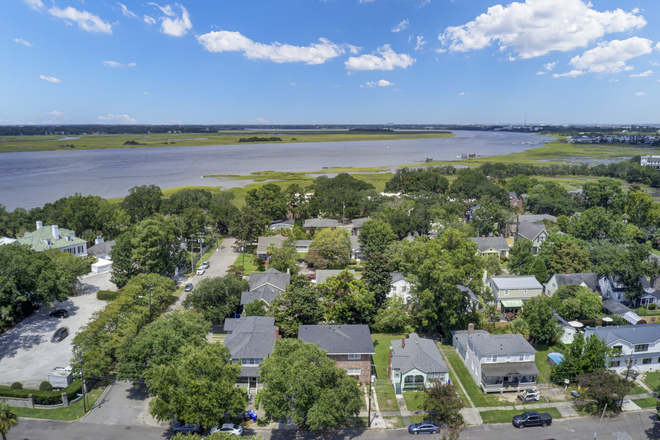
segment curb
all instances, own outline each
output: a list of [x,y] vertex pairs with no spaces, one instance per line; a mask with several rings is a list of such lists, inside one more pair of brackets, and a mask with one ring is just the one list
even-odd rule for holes
[[73,421],[78,421],[83,419],[89,415],[94,408],[95,408],[99,401],[101,401],[107,393],[108,393],[112,386],[114,386],[115,381],[113,381],[113,383],[107,386],[103,393],[99,397],[91,408],[81,417]]

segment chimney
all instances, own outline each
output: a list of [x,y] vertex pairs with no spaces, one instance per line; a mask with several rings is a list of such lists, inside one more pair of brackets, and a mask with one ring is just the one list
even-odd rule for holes
[[571,269],[567,270],[566,269],[566,274],[570,274],[571,273],[570,270]]
[[97,236],[95,240],[95,244],[99,244],[104,242],[104,240],[101,235]]
[[38,230],[42,228],[43,226],[43,222],[41,221],[37,221],[36,224],[36,229]]
[[406,338],[404,337],[406,336],[402,337],[402,342],[401,347],[404,348],[405,348],[405,344]]
[[481,235],[483,236],[481,237],[485,239],[487,237],[485,235]]
[[52,235],[54,240],[59,240],[60,238],[59,233],[59,229],[57,225],[53,225],[51,226],[52,230]]
[[474,332],[474,325],[475,324],[471,323],[469,324],[468,325],[468,334],[473,334]]
[[279,338],[279,327],[276,327],[275,333],[276,339],[277,341]]

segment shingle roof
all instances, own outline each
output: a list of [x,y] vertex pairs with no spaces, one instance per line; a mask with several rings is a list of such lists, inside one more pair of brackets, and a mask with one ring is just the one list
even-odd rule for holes
[[473,302],[478,303],[476,304],[480,303],[478,298],[471,289],[465,286],[461,285],[456,285],[455,287],[459,290],[463,292],[466,292]]
[[554,318],[564,327],[569,327],[573,328],[570,324],[558,314],[557,313],[553,313],[552,316]]
[[312,241],[313,240],[297,240],[296,242],[296,246],[304,246],[308,247],[311,245]]
[[304,225],[305,228],[309,228],[314,227],[314,228],[325,227],[337,227],[339,223],[337,220],[331,219],[320,218],[311,219],[305,220]]
[[115,240],[99,243],[87,249],[87,255],[94,255],[109,254],[115,244]]
[[590,289],[594,291],[600,290],[599,289],[598,277],[596,273],[573,273],[569,274],[555,274],[554,276],[557,283],[557,286],[570,285],[574,284],[579,285],[583,283]]
[[519,216],[519,220],[522,221],[527,221],[531,223],[535,223],[539,222],[543,220],[550,220],[556,223],[557,217],[547,214],[524,214]]
[[249,275],[249,287],[250,291],[256,290],[259,288],[268,284],[282,291],[286,290],[286,285],[290,284],[290,273],[283,273],[274,269],[269,269],[262,273],[253,273]]
[[352,251],[357,251],[361,249],[362,248],[361,244],[360,244],[357,236],[350,236],[351,250]]
[[393,284],[399,281],[404,280],[405,280],[405,278],[401,272],[392,272],[391,275],[392,279],[390,284]]
[[[30,245],[35,251],[44,251],[50,249],[59,249],[77,245],[86,244],[86,241],[75,236],[75,232],[64,228],[58,228],[59,235],[59,239],[55,240],[52,234],[52,226],[44,226],[33,232],[26,232],[23,237],[18,238],[18,243]],[[50,240],[51,245],[46,244],[45,240]],[[68,236],[71,241],[67,240]]]
[[526,238],[532,240],[538,236],[541,232],[545,230],[544,228],[539,226],[536,224],[525,221],[520,221],[518,228],[518,235]]
[[[324,269],[320,269],[316,271],[316,280],[317,284],[323,283],[324,282],[330,277],[335,276],[344,271],[345,270],[334,270]],[[349,273],[355,274],[355,270],[348,270]]]
[[607,344],[613,343],[620,339],[632,344],[642,344],[647,343],[652,344],[660,340],[660,324],[646,324],[642,325],[609,326],[603,327],[589,328],[585,329],[585,339],[595,334]]
[[[274,318],[270,317],[255,317],[229,318],[225,319],[224,326],[225,331],[232,332],[226,336],[224,343],[230,350],[233,359],[258,358],[265,359],[272,353],[276,339],[276,328],[274,324]],[[242,376],[253,376],[258,367],[250,366],[243,368]]]
[[246,305],[251,303],[255,300],[262,300],[268,305],[282,292],[277,289],[270,286],[264,286],[254,291],[242,292],[241,297],[241,305]]
[[298,331],[299,339],[310,343],[319,344],[320,348],[328,352],[328,354],[375,354],[374,346],[371,337],[368,325],[300,325]]
[[607,299],[602,301],[602,305],[604,309],[609,311],[610,313],[615,314],[621,316],[626,313],[632,311],[629,308],[617,301],[612,299]]
[[411,333],[405,342],[404,348],[400,340],[392,340],[390,343],[393,349],[392,367],[396,369],[400,369],[403,374],[415,368],[425,373],[448,372],[448,369],[437,348],[432,340],[421,338],[415,333]]
[[527,276],[494,276],[490,278],[492,281],[500,290],[505,289],[541,289],[543,287],[533,275],[529,275]]
[[364,222],[368,221],[370,218],[371,217],[368,217],[364,218],[360,218],[354,219],[352,220],[352,224],[354,228],[360,228],[363,226]]
[[481,330],[475,330],[471,335],[466,331],[455,331],[454,335],[459,336],[459,340],[465,345],[467,345],[467,340],[471,341],[473,346],[476,348],[480,355],[513,355],[523,353],[533,354],[537,352],[521,335],[517,334],[490,335],[487,331]]
[[493,248],[500,251],[509,251],[509,246],[505,237],[499,236],[497,237],[472,237],[470,238],[473,242],[477,244],[479,252],[483,252],[489,249]]
[[265,237],[259,237],[257,245],[257,254],[261,255],[267,253],[268,246],[272,243],[276,245],[274,246],[280,247],[284,241],[286,241],[287,237],[280,235]]

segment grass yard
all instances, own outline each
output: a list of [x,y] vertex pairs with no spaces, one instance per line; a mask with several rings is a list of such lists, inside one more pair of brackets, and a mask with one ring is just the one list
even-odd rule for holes
[[551,352],[557,352],[561,353],[562,351],[559,347],[554,345],[550,346],[543,344],[538,344],[537,348],[537,352],[535,356],[535,361],[536,365],[539,370],[540,374],[539,379],[539,383],[550,383],[550,365],[547,361],[547,355]]
[[634,386],[632,390],[628,393],[629,395],[646,394],[649,392],[643,388],[636,383],[634,383]]
[[654,397],[647,397],[649,398],[635,399],[631,400],[641,408],[655,408],[658,403],[658,399]]
[[[484,411],[480,412],[482,419],[485,424],[502,423],[511,423],[512,419],[514,416],[522,414],[525,411],[517,410],[495,410],[491,411]],[[563,418],[559,412],[556,408],[547,408],[538,411],[549,413],[553,419]]]
[[660,372],[656,371],[657,372],[652,372],[646,373],[646,375],[644,381],[647,385],[650,388],[654,391],[660,392]]
[[368,426],[368,418],[366,417],[350,417],[342,427],[345,428],[367,428]]
[[257,256],[250,252],[254,251],[251,248],[255,246],[248,246],[248,251],[243,254],[239,254],[234,264],[235,265],[244,267],[246,275],[250,273],[258,272],[258,265],[254,262],[257,260]]
[[404,421],[403,417],[399,416],[394,416],[396,417],[383,417],[383,419],[386,423],[386,426],[393,428],[400,428],[405,427]]
[[392,383],[386,380],[378,380],[376,387],[376,392],[380,411],[400,411]]
[[424,391],[403,391],[403,397],[406,404],[407,409],[411,411],[422,410],[423,401],[424,395]]
[[412,415],[414,416],[409,416],[410,423],[413,424],[419,423],[423,421],[427,421],[428,419],[429,418],[425,415]]
[[[16,407],[11,407],[19,417],[46,419],[54,420],[69,421],[76,420],[84,415],[83,402],[81,400],[67,407],[52,409],[39,409]],[[104,389],[99,388],[90,390],[88,400],[89,405],[93,406],[104,391]]]
[[376,375],[378,379],[383,379],[387,380],[387,370],[389,359],[389,351],[390,341],[395,340],[400,340],[407,335],[401,334],[371,334],[375,349],[375,354],[373,358],[373,362],[376,370]]

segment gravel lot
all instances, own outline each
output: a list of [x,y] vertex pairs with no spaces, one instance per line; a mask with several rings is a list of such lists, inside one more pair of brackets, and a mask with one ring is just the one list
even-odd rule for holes
[[[37,388],[42,381],[47,380],[48,373],[55,367],[69,366],[72,355],[71,341],[79,328],[88,322],[93,313],[103,308],[107,302],[96,300],[96,292],[100,289],[117,290],[109,281],[110,273],[85,277],[78,286],[78,295],[62,303],[53,303],[52,307],[44,307],[32,314],[6,333],[0,335],[0,385],[9,385],[17,380],[27,388]],[[70,335],[60,343],[51,343],[50,340],[54,332],[61,326],[69,327]],[[66,308],[70,314],[68,318],[50,318],[49,313],[56,308]]]

